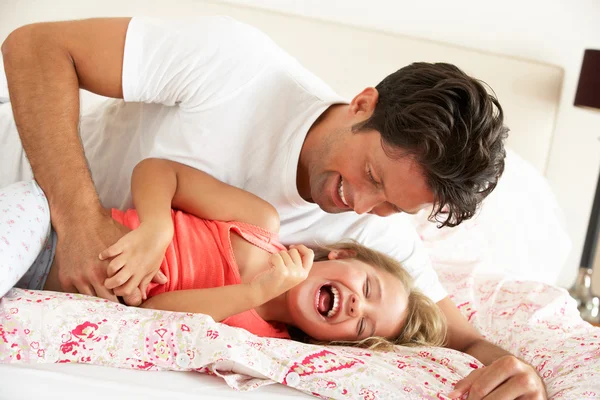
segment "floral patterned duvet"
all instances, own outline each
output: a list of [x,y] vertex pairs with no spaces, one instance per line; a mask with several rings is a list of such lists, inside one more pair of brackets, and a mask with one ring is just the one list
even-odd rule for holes
[[[243,330],[222,325],[205,316],[137,309],[86,296],[14,289],[0,300],[0,363],[85,363],[132,369],[194,371],[221,376],[231,387],[240,390],[252,390],[264,385],[278,382],[319,397],[339,399],[390,399],[407,398],[444,399],[455,383],[481,364],[470,356],[442,348],[397,348],[391,352],[375,352],[349,348],[314,346],[283,340],[259,338]],[[551,398],[572,399],[600,398],[600,328],[595,328],[580,319],[574,303],[565,290],[535,282],[511,280],[501,276],[477,275],[468,267],[439,269],[440,278],[463,314],[490,340],[532,364],[543,378]]]

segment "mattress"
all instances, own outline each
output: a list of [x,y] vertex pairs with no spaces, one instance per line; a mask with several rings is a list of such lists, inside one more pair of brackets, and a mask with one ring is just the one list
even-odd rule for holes
[[264,386],[254,391],[241,393],[232,389],[220,378],[195,372],[149,371],[126,370],[94,365],[78,364],[0,364],[0,400],[56,399],[81,398],[88,400],[100,399],[127,400],[142,399],[146,400],[163,399],[226,399],[243,397],[245,399],[290,399],[311,398],[311,396],[279,384]]

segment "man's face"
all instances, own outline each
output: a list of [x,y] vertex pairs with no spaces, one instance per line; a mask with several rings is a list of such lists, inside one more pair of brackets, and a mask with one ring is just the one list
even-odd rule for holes
[[387,216],[397,212],[415,213],[433,203],[434,197],[426,182],[419,165],[409,156],[390,158],[383,149],[380,134],[376,131],[354,133],[349,131],[341,131],[334,134],[322,143],[319,153],[307,170],[310,187],[311,200],[318,204],[320,208],[329,213],[353,211],[359,214],[370,213],[382,216]]
[[415,213],[433,203],[434,196],[427,184],[420,166],[409,156],[401,156],[401,149],[395,150],[391,157],[383,150],[380,132],[370,131],[352,132],[352,126],[365,121],[371,117],[378,101],[378,91],[373,88],[367,88],[355,97],[350,104],[331,107],[310,130],[301,152],[297,179],[298,189],[304,199],[318,204],[320,208],[329,213],[353,211],[359,214],[368,213],[385,216],[398,212]]

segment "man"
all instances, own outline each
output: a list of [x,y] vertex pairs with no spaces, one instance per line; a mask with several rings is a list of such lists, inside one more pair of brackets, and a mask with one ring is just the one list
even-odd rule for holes
[[[258,31],[228,18],[200,18],[194,25],[140,18],[73,21],[30,25],[12,32],[2,48],[14,121],[36,179],[47,195],[58,240],[56,258],[62,266],[58,275],[63,289],[115,300],[115,295],[124,295],[130,305],[139,303],[139,291],[135,286],[113,294],[104,287],[106,265],[97,255],[125,233],[99,206],[126,207],[130,204],[129,183],[132,167],[145,157],[169,158],[205,171],[223,181],[255,193],[275,206],[281,217],[281,236],[285,243],[325,243],[349,236],[402,260],[420,288],[440,306],[448,321],[448,347],[469,353],[487,365],[458,383],[452,396],[459,396],[469,391],[469,398],[545,398],[543,385],[533,368],[481,338],[446,296],[415,233],[399,213],[413,213],[433,204],[433,216],[444,225],[455,225],[472,216],[478,204],[494,188],[504,166],[503,141],[506,135],[500,106],[478,82],[448,64],[413,64],[391,75],[376,87],[363,90],[349,104]],[[10,145],[3,149],[0,184],[30,178],[14,132],[1,139]],[[79,88],[117,99],[79,121]]]

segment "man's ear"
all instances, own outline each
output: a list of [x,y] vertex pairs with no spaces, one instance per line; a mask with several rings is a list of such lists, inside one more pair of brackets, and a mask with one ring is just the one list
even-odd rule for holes
[[371,117],[374,111],[376,106],[379,99],[379,94],[376,88],[370,87],[366,88],[353,98],[350,104],[349,110],[352,115],[358,117],[362,120],[366,120]]
[[339,249],[337,250],[333,250],[329,252],[328,257],[329,260],[343,259],[352,258],[356,257],[356,253],[354,250],[344,249]]

